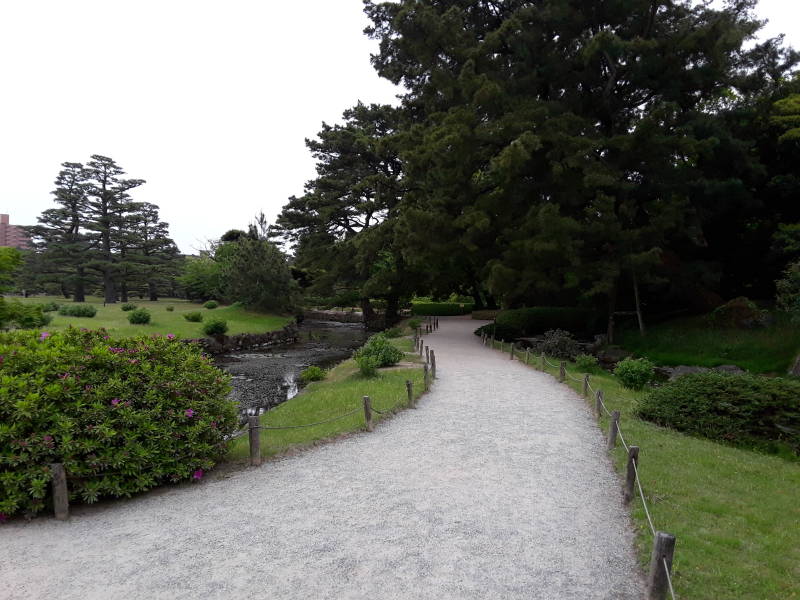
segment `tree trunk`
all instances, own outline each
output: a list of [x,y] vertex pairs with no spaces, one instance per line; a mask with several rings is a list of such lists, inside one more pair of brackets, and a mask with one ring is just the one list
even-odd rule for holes
[[84,267],[77,267],[77,275],[74,288],[74,302],[85,302],[85,274]]
[[62,280],[60,283],[61,292],[62,296],[66,299],[69,299],[70,295],[66,285]]
[[616,281],[608,294],[608,314],[607,337],[607,344],[612,345],[614,342],[614,328],[615,330],[614,316],[616,308],[617,290]]
[[120,298],[122,302],[128,302],[129,298],[127,283],[124,279],[123,279],[120,285]]
[[148,281],[148,287],[149,297],[150,301],[158,301],[158,292],[157,285],[152,281]]
[[385,314],[385,323],[386,327],[396,324],[400,320],[398,312],[399,312],[399,298],[395,296],[386,297],[387,306]]
[[633,288],[634,292],[635,306],[640,333],[643,337],[645,334],[645,327],[641,307],[639,289],[638,282],[635,270],[632,270]]
[[362,298],[360,301],[364,322],[368,324],[375,321],[375,313],[373,309],[369,298]]
[[106,304],[112,304],[117,302],[115,283],[110,268],[108,268],[103,272],[104,295],[104,300]]
[[474,310],[483,310],[485,307],[483,298],[477,285],[472,288],[471,294],[474,304]]

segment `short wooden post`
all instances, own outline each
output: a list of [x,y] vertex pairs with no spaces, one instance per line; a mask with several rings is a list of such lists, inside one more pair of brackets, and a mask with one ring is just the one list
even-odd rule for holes
[[486,335],[485,331],[482,335],[482,342],[483,346],[486,346]]
[[589,393],[589,379],[590,377],[588,373],[584,375],[583,382],[583,395],[584,397],[588,397]]
[[429,346],[426,345],[425,348],[425,359],[426,363],[430,363],[430,350]]
[[54,463],[49,465],[51,473],[51,482],[53,497],[53,501],[55,518],[59,520],[67,520],[69,517],[69,495],[65,467],[60,463]]
[[257,466],[261,465],[260,439],[259,416],[250,416],[248,419],[249,439],[250,457],[250,466]]
[[423,354],[424,344],[422,339],[420,339],[419,350],[419,355],[421,358]]
[[559,382],[564,382],[566,378],[566,363],[563,361],[560,362],[559,371]]
[[669,586],[668,581],[671,572],[676,538],[672,535],[661,531],[657,531],[654,540],[649,571],[647,585],[647,596],[648,600],[666,600]]
[[525,353],[525,364],[528,365],[529,363],[529,348],[526,348]]
[[510,360],[514,361],[515,351],[515,344],[513,341],[510,346]]
[[494,331],[491,336],[490,343],[492,349],[494,349],[495,340],[495,336]]
[[543,351],[541,354],[541,370],[544,371],[545,369],[545,355]]
[[501,353],[504,352],[504,340],[501,340],[500,343],[500,349]]
[[636,479],[636,468],[638,465],[639,447],[635,446],[630,446],[628,452],[628,458],[627,462],[625,486],[623,496],[625,502],[629,503],[632,499],[634,495],[634,487]]
[[413,382],[407,379],[406,383],[406,387],[408,399],[408,406],[411,408],[417,408],[414,396],[413,389]]
[[428,363],[424,363],[424,391],[428,391],[430,384],[430,375]]
[[611,420],[609,425],[608,440],[607,448],[610,450],[615,449],[619,427],[620,411],[613,411],[611,416]]
[[363,396],[363,400],[365,419],[365,425],[368,432],[373,432],[373,421],[372,416],[371,401],[369,396]]
[[436,364],[435,353],[433,349],[431,349],[430,354],[431,375],[432,379],[436,379]]
[[439,328],[439,319],[437,316],[435,319],[435,329],[438,330]]
[[602,415],[603,397],[604,395],[602,390],[597,390],[596,394],[595,403],[595,409],[596,415],[599,419]]

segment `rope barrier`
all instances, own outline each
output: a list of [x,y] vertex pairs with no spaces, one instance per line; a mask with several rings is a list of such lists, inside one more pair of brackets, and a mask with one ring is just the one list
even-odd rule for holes
[[637,466],[635,461],[632,462],[633,466],[637,484],[638,489],[640,493],[642,499],[642,503],[652,534],[655,538],[656,530],[654,526],[653,521],[648,508],[643,490],[640,479]]
[[568,378],[578,383],[582,383],[583,381],[583,379],[581,378],[577,378],[573,376],[567,371],[565,371],[566,374]]
[[620,440],[627,453],[629,451],[629,447],[625,440],[623,436],[622,431],[618,423],[617,426],[617,433]]
[[336,421],[361,411],[363,409],[359,408],[336,417],[322,421],[308,424],[292,426],[273,427],[261,426],[254,427],[253,429],[274,430],[279,430],[298,429],[311,427]]
[[665,557],[662,557],[662,562],[665,571],[668,588],[672,599],[675,600],[676,596],[673,588],[670,571]]
[[373,407],[371,407],[371,411],[376,413],[380,415],[386,415],[391,414],[391,411],[381,411]]
[[560,366],[552,363],[548,360],[546,356],[545,356],[544,360],[546,364],[552,368],[560,368]]

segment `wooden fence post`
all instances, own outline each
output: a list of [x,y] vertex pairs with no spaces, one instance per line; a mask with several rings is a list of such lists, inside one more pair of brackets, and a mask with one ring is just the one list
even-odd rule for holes
[[630,446],[628,452],[628,457],[626,469],[626,474],[625,487],[623,497],[625,502],[629,503],[632,499],[634,495],[634,488],[636,477],[636,468],[638,465],[639,447],[635,446]]
[[588,373],[584,375],[583,384],[583,396],[588,398],[589,394],[589,375]]
[[373,432],[373,421],[372,416],[371,401],[369,396],[363,396],[363,400],[365,419],[365,425],[368,432]]
[[423,354],[424,344],[422,339],[420,339],[419,349],[419,355],[421,358]]
[[430,374],[429,370],[428,363],[424,363],[424,391],[428,391],[430,384]]
[[[655,535],[648,576],[647,589],[647,596],[648,600],[666,600],[668,591],[668,573],[671,574],[675,543],[676,539],[673,535],[659,531],[657,531]],[[664,563],[666,560],[666,567]]]
[[408,406],[411,408],[417,408],[414,396],[413,389],[413,382],[407,379],[406,383],[406,387],[408,399]]
[[596,415],[598,419],[602,417],[603,394],[604,395],[602,390],[597,390],[596,394],[595,403],[595,409]]
[[528,365],[529,363],[529,352],[530,348],[528,347],[526,347],[525,354],[525,364]]
[[491,348],[494,349],[495,340],[495,336],[494,331],[491,336],[490,342],[491,344]]
[[560,361],[559,370],[559,382],[564,382],[566,378],[566,364],[564,361]]
[[502,354],[504,351],[504,340],[501,340],[500,343],[500,350]]
[[426,345],[425,348],[425,359],[426,363],[430,363],[430,350],[429,346]]
[[258,416],[250,416],[248,419],[250,459],[250,466],[257,466],[261,465],[260,439],[259,418]]
[[431,375],[432,379],[436,379],[436,362],[435,353],[433,349],[430,352],[430,353]]
[[515,344],[513,341],[510,346],[510,360],[514,361],[515,351]]
[[541,354],[541,370],[544,371],[545,371],[545,355],[543,351]]
[[65,469],[62,463],[54,463],[49,465],[51,473],[51,482],[53,497],[53,501],[55,518],[59,520],[67,520],[69,517],[69,496]]
[[607,448],[611,450],[615,448],[619,427],[620,411],[613,411],[611,416],[611,420],[609,425],[608,440]]

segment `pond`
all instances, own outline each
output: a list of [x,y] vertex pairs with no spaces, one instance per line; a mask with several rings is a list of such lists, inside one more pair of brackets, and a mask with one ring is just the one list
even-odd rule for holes
[[299,374],[307,367],[314,365],[327,369],[350,357],[355,350],[364,344],[367,334],[363,324],[358,324],[305,320],[300,327],[299,341],[292,344],[278,345],[262,350],[242,351],[219,356],[214,362],[232,376],[232,386],[231,399],[238,403],[242,420],[249,416],[259,415],[295,396],[300,390]]

